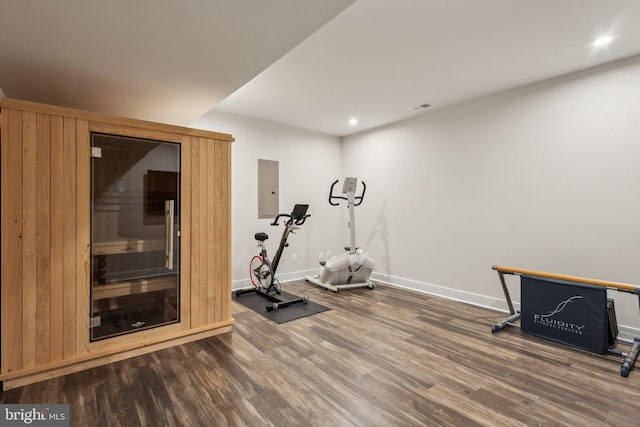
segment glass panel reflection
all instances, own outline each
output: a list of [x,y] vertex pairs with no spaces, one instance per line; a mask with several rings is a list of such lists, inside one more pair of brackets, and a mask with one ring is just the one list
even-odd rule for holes
[[91,215],[91,251],[91,339],[95,340],[172,323],[179,322],[180,200],[180,145],[171,143],[111,135],[93,133],[91,137],[92,152]]

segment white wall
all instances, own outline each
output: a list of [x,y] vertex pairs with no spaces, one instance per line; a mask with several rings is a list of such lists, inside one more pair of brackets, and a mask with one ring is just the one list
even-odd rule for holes
[[[311,216],[299,231],[289,237],[290,245],[285,251],[278,268],[278,276],[281,281],[300,278],[305,275],[319,271],[318,252],[335,247],[340,243],[340,211],[328,205],[327,199],[329,184],[341,175],[341,143],[339,138],[230,115],[211,112],[190,126],[197,128],[232,134],[236,141],[232,145],[232,276],[234,288],[250,286],[248,271],[250,258],[258,252],[253,235],[261,230],[269,234],[267,245],[270,258],[274,256],[283,230],[283,226],[275,227],[270,225],[271,220],[258,220],[257,193],[257,172],[258,158],[279,161],[280,212],[290,213],[295,203],[308,203]],[[293,264],[291,256],[295,254],[297,260]]]
[[[292,236],[279,269],[282,280],[301,278],[304,274],[317,271],[318,251],[339,253],[348,240],[345,208],[331,208],[326,201],[329,184],[350,174],[368,182],[366,202],[356,209],[358,241],[377,260],[375,279],[498,309],[506,308],[496,273],[490,267],[499,264],[638,284],[640,254],[640,203],[637,189],[640,182],[640,118],[640,56],[578,73],[506,92],[442,110],[437,110],[382,128],[341,139],[230,115],[210,113],[191,126],[233,134],[232,255],[234,288],[248,286],[247,262],[256,250],[253,233],[264,230],[270,234],[269,251],[273,256],[282,229],[269,226],[269,220],[257,220],[257,158],[280,161],[280,210],[287,211],[296,203],[309,203],[312,217],[299,233]],[[639,334],[640,322],[636,297],[613,292],[622,335]],[[512,279],[509,285],[515,302],[519,302],[518,280]],[[297,263],[291,262],[291,254],[297,254]]]
[[[410,287],[500,309],[506,308],[498,278],[490,266],[498,264],[639,284],[640,280],[640,56],[601,67],[491,96],[455,107],[433,111],[399,123],[343,139],[343,174],[354,174],[368,182],[368,199],[358,212],[360,242],[378,262],[375,277]],[[640,328],[637,297],[610,291],[615,298],[619,324]],[[520,301],[516,279],[511,287],[515,301]]]

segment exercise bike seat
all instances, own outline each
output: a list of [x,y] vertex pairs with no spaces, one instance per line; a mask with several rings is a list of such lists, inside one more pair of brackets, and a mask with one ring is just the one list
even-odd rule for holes
[[267,234],[263,232],[260,232],[255,234],[254,238],[259,241],[264,241],[268,239],[268,235]]

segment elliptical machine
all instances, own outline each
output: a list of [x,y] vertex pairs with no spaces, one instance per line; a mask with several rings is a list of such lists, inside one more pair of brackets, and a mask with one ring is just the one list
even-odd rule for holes
[[281,285],[275,275],[282,254],[285,248],[289,245],[287,241],[289,234],[300,228],[310,215],[306,213],[309,205],[303,204],[296,204],[290,214],[278,214],[270,225],[275,226],[279,225],[280,218],[288,218],[288,220],[284,223],[285,227],[276,253],[272,262],[268,258],[265,242],[268,238],[267,234],[263,232],[256,233],[254,237],[258,241],[259,255],[253,256],[250,262],[250,277],[254,288],[239,290],[235,292],[236,298],[249,293],[254,293],[263,297],[272,303],[266,306],[266,311],[272,311],[308,301],[308,297],[301,297],[285,301],[276,296],[281,293]]
[[362,193],[356,197],[357,177],[348,177],[344,179],[342,191],[343,196],[334,195],[334,188],[339,180],[334,181],[330,188],[329,204],[333,206],[339,206],[339,200],[346,200],[349,213],[350,246],[345,248],[346,252],[319,263],[324,267],[316,276],[304,276],[307,281],[338,293],[342,289],[365,287],[373,289],[375,285],[369,278],[375,266],[375,261],[360,248],[356,247],[355,238],[355,217],[354,208],[358,206],[363,202],[367,184],[362,180]]

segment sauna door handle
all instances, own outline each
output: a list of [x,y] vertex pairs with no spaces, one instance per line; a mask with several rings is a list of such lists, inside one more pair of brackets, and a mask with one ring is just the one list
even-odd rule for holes
[[174,200],[165,200],[165,269],[173,270],[174,266],[173,262],[174,240]]

